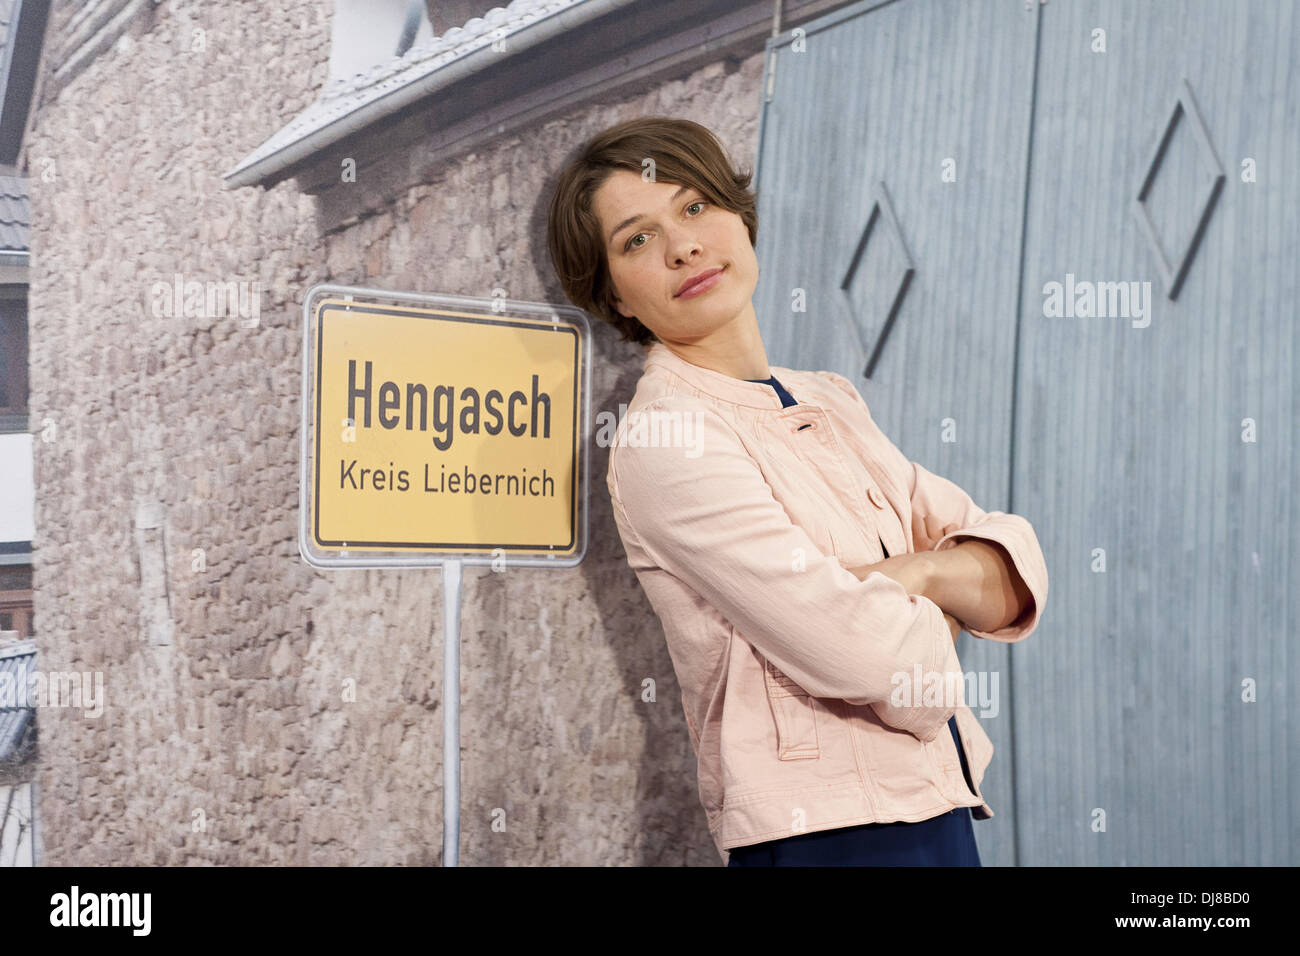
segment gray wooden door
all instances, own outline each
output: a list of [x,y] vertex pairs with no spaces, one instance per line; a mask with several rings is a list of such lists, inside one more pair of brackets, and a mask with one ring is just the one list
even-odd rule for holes
[[975,827],[985,864],[1295,864],[1300,857],[1300,738],[1287,718],[1287,696],[1300,674],[1294,642],[1300,611],[1288,587],[1300,578],[1300,524],[1288,484],[1298,476],[1296,262],[1300,260],[1300,190],[1293,166],[1300,149],[1293,62],[1300,48],[1296,3],[1245,4],[1232,0],[1018,4],[997,0],[899,0],[850,6],[776,42],[772,97],[763,107],[758,164],[760,281],[755,303],[773,364],[841,371],[859,386],[882,428],[909,457],[964,487],[984,509],[1016,511],[1034,523],[1052,575],[1047,611],[1036,634],[1013,648],[964,636],[957,647],[966,671],[999,673],[999,717],[982,721],[997,748],[983,790],[998,816]]

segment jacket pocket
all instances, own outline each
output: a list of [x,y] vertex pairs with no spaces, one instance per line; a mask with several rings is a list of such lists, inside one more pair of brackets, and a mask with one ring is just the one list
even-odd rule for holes
[[764,660],[765,684],[777,731],[778,757],[782,760],[816,759],[820,757],[816,710],[812,697],[790,678],[781,673],[771,662]]
[[946,724],[941,734],[932,741],[926,742],[921,742],[922,747],[926,750],[934,767],[946,772],[957,771],[960,766],[955,744],[950,730]]

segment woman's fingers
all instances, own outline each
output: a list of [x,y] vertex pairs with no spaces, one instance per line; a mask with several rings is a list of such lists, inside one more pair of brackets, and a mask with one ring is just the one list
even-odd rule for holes
[[942,524],[938,518],[927,514],[924,518],[924,526],[928,537],[932,542],[936,542],[946,535],[953,531],[958,530],[958,525],[954,523]]

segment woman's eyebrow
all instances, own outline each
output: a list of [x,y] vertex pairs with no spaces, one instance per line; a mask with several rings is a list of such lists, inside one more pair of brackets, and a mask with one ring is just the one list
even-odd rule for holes
[[[645,218],[647,214],[642,213],[628,218],[614,228],[610,233],[607,241],[612,244],[617,234],[625,228]],[[682,194],[688,191],[690,187],[686,185],[682,185],[675,191],[670,199],[670,204],[675,203]]]

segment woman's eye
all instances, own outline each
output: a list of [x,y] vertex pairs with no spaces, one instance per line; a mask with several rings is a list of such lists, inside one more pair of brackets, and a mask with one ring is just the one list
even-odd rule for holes
[[[632,249],[635,240],[645,235],[645,233],[641,233],[630,237],[628,241],[625,245],[625,251]],[[688,210],[696,206],[707,206],[707,201],[699,200],[691,203],[686,207]],[[643,243],[636,246],[637,249],[641,247],[645,244]]]

